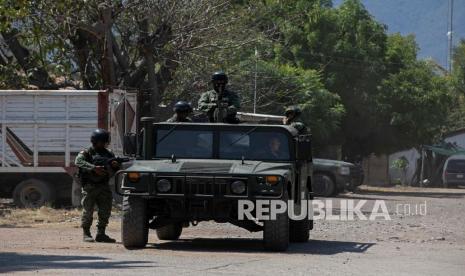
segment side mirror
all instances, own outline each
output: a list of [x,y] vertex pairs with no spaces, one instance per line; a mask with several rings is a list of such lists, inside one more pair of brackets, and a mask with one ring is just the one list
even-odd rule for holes
[[124,135],[123,148],[124,154],[127,155],[132,156],[136,155],[137,151],[137,135],[133,133],[128,133]]
[[312,159],[312,152],[311,139],[311,135],[299,135],[297,139],[296,148],[296,158],[297,160],[306,161],[311,161]]

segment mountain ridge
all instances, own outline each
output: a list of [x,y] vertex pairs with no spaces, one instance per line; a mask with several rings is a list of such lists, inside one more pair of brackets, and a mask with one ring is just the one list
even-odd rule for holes
[[[447,63],[447,56],[448,50],[447,33],[449,0],[361,0],[368,11],[380,22],[386,25],[389,33],[400,33],[403,35],[413,34],[416,38],[417,43],[419,47],[419,58],[424,59],[431,58],[446,69]],[[454,0],[454,14],[453,27],[454,25],[453,40],[455,46],[461,39],[465,39],[465,0]],[[344,0],[335,0],[333,3],[335,7],[341,4]]]

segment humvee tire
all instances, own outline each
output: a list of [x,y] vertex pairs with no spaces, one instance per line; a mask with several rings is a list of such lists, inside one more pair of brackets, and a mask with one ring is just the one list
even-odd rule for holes
[[148,228],[147,207],[147,203],[145,199],[139,197],[131,196],[123,196],[123,212],[121,228],[121,239],[125,248],[131,249],[134,248],[140,248],[145,247],[148,241]]
[[[265,220],[263,227],[263,233],[264,249],[272,251],[284,251],[288,249],[289,243],[289,221],[288,212],[276,214],[276,220]],[[282,199],[283,201],[288,202],[287,192],[286,191]]]
[[182,232],[182,225],[179,223],[174,223],[176,224],[172,224],[161,227],[157,229],[156,230],[157,235],[159,240],[178,240]]
[[[310,239],[311,221],[307,219],[309,218],[305,218],[302,220],[290,220],[290,226],[289,224],[290,234],[290,242],[297,242],[301,243],[306,242]],[[305,200],[309,200],[309,198],[308,189],[305,189],[306,195]],[[308,212],[311,210],[307,210],[307,215],[309,216]]]
[[297,242],[301,243],[306,242],[309,240],[310,236],[310,221],[306,219],[297,221],[291,220],[290,223],[289,227],[290,231],[290,242]]

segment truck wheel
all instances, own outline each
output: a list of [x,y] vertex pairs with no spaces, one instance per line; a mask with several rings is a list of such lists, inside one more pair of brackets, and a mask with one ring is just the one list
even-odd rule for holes
[[331,177],[327,175],[323,174],[315,174],[315,193],[320,196],[327,197],[334,195],[336,188],[335,184]]
[[121,239],[125,248],[129,249],[136,248],[141,248],[145,247],[148,241],[148,229],[147,206],[147,201],[142,198],[131,196],[124,196],[123,201],[123,212],[121,228]]
[[28,179],[18,184],[15,188],[13,192],[13,199],[16,206],[23,208],[38,208],[47,204],[53,203],[55,200],[55,192],[50,184],[40,180],[34,179]]
[[[288,212],[276,214],[276,220],[265,220],[263,227],[263,233],[264,249],[272,251],[284,251],[288,249],[289,243],[289,221]],[[282,199],[287,203],[288,199],[287,193],[286,191]]]
[[182,232],[182,225],[179,223],[174,223],[176,224],[172,224],[161,227],[157,229],[156,230],[157,235],[159,240],[178,240]]

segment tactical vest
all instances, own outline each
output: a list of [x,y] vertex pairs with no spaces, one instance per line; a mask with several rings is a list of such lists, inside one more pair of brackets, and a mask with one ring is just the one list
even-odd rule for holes
[[91,184],[104,184],[109,182],[110,176],[109,166],[108,161],[112,158],[114,158],[114,154],[108,150],[106,148],[100,152],[95,151],[95,150],[92,146],[91,148],[84,150],[85,161],[97,166],[102,166],[106,168],[107,174],[100,176],[95,173],[80,169],[79,171],[79,175],[82,185]]

